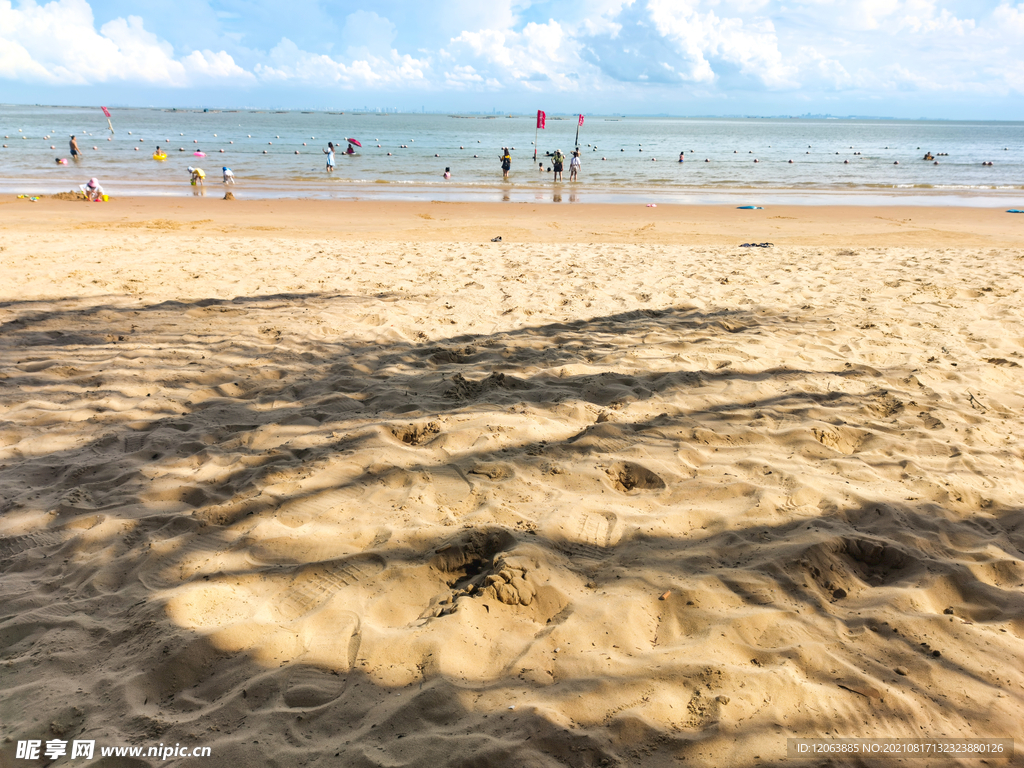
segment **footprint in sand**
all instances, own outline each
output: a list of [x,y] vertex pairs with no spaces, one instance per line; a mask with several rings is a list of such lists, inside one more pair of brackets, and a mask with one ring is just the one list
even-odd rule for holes
[[358,495],[358,491],[351,489],[336,489],[286,502],[280,508],[276,516],[278,521],[291,528],[297,528],[309,522],[322,519],[328,519],[336,512],[354,501]]
[[616,489],[626,493],[634,491],[655,490],[662,490],[666,488],[666,483],[660,476],[643,466],[632,462],[618,462],[606,470]]
[[124,452],[127,454],[135,453],[143,449],[148,435],[144,433],[142,434],[132,434],[124,436]]
[[343,590],[366,582],[384,570],[387,564],[384,558],[375,554],[366,554],[302,567],[295,572],[287,586],[257,612],[257,619],[263,614],[269,615],[274,620],[292,621],[318,609]]
[[338,698],[344,691],[348,678],[340,676],[334,672],[306,666],[300,666],[288,670],[286,682],[283,687],[283,700],[286,706],[297,709],[308,709],[322,706]]
[[39,548],[59,545],[64,541],[65,535],[61,532],[38,532],[30,534],[0,539],[0,561],[8,560],[24,552]]
[[599,560],[607,556],[614,545],[621,536],[617,526],[617,515],[608,511],[573,511],[546,521],[544,528],[551,531],[549,535],[559,550],[574,560]]
[[796,562],[808,571],[812,579],[835,598],[844,597],[858,586],[857,580],[871,587],[884,586],[909,576],[919,562],[916,558],[899,548],[883,541],[851,538],[836,538],[813,545]]
[[231,558],[230,548],[233,543],[214,533],[201,531],[187,533],[162,542],[154,543],[139,573],[139,579],[148,589],[156,591],[174,588],[198,576],[212,574],[224,569],[225,557]]

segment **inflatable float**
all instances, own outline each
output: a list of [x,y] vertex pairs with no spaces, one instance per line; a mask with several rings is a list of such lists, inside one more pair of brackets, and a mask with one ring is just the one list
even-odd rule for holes
[[194,151],[194,156],[199,157],[206,157],[206,153],[205,153],[201,151],[196,151],[195,153]]
[[154,153],[152,157],[154,158],[152,159],[159,161],[163,161],[167,159],[167,155],[163,153],[159,154]]

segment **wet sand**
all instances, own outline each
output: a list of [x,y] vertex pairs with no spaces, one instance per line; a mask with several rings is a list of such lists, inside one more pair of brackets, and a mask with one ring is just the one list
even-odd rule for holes
[[[212,747],[213,759],[179,759],[174,765],[533,766],[786,765],[787,737],[1020,737],[1024,711],[1024,571],[1022,217],[979,209],[658,207],[221,200],[211,196],[196,200],[0,201],[0,323],[0,654],[3,664],[1,764],[13,764],[18,739],[96,739],[97,746],[175,744]],[[909,760],[916,766],[960,764],[947,757]],[[831,764],[904,764],[891,758]]]

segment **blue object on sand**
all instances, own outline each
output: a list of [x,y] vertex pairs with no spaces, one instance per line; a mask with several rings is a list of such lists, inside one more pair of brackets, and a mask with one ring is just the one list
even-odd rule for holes
[[1024,213],[1024,210],[1012,209],[1006,211],[1006,212],[1011,213]]
[[760,206],[754,206],[750,205],[752,206],[741,206],[737,207],[737,209],[758,210],[764,209]]

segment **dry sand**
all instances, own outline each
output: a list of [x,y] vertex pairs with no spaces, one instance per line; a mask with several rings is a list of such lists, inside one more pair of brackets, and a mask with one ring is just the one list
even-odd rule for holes
[[[18,739],[95,739],[98,746],[172,744],[212,747],[209,759],[108,759],[99,766],[745,766],[786,764],[786,737],[1017,737],[1024,721],[1024,428],[1021,216],[966,209],[784,208],[749,212],[729,208],[261,202],[208,200],[0,203],[0,585],[1,765],[30,765],[13,757]],[[955,758],[828,763],[945,766]],[[736,248],[753,240],[775,242],[773,249]]]

